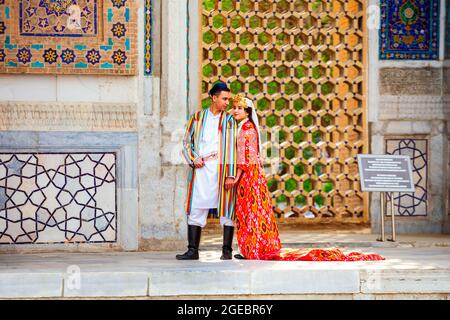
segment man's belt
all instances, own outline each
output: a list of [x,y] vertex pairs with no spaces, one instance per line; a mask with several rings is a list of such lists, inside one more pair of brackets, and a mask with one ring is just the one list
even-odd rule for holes
[[214,152],[207,154],[201,157],[203,161],[208,161],[218,159],[218,154],[217,152]]

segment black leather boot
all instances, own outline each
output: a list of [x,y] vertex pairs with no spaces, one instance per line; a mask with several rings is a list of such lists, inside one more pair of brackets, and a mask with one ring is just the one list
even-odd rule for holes
[[223,240],[222,255],[220,259],[223,260],[228,260],[232,259],[232,250],[233,252],[232,245],[234,231],[234,227],[228,226],[224,226]]
[[246,260],[246,258],[241,254],[236,254],[235,253],[234,258],[241,260]]
[[200,242],[202,228],[199,226],[192,225],[188,225],[188,251],[187,251],[183,254],[176,255],[176,259],[179,260],[198,260],[199,258],[198,250]]

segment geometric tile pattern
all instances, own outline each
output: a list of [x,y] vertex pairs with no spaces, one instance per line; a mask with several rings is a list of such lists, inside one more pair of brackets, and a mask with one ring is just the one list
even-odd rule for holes
[[134,74],[136,70],[136,28],[137,20],[135,10],[135,0],[0,0],[0,73],[32,73],[63,74],[103,74],[126,75]]
[[381,0],[381,7],[380,49],[379,55],[381,60],[435,60],[439,59],[439,40],[440,12],[440,0]]
[[[418,139],[404,138],[402,139],[386,139],[386,154],[399,155],[405,155],[410,156],[412,165],[413,174],[413,178],[415,185],[415,193],[394,193],[394,209],[395,215],[404,216],[426,216],[428,208],[428,190],[427,186],[428,178],[428,139]],[[391,215],[391,210],[390,203],[391,199],[389,193],[387,193],[387,209],[386,214]]]
[[367,195],[359,191],[359,179],[356,155],[367,152],[367,138],[365,94],[365,72],[366,46],[365,1],[353,0],[283,0],[277,1],[229,0],[225,1],[205,0],[202,7],[202,83],[201,96],[203,109],[212,104],[207,92],[217,80],[228,82],[233,94],[243,93],[254,101],[260,121],[261,131],[267,133],[267,140],[264,144],[265,165],[279,154],[280,164],[278,170],[267,174],[268,185],[273,197],[275,213],[279,219],[302,220],[313,217],[313,222],[332,220],[344,222],[368,222]]
[[117,241],[116,174],[116,153],[0,153],[0,244],[69,243],[112,243]]
[[[61,0],[57,1],[45,0],[30,0],[28,1],[20,0],[20,7],[19,11],[20,17],[20,35],[25,36],[67,36],[71,37],[92,36],[96,36],[98,32],[98,0],[91,1],[85,0]],[[66,18],[69,14],[69,19]]]
[[153,11],[152,0],[145,0],[145,53],[144,51],[145,57],[145,67],[144,74],[148,76],[152,75],[152,27]]

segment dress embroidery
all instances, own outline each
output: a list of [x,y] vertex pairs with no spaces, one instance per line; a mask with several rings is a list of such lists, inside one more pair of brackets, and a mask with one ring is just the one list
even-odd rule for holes
[[238,168],[243,170],[237,186],[236,205],[236,222],[238,246],[242,255],[248,259],[263,260],[306,261],[350,261],[373,260],[385,260],[378,254],[363,254],[355,251],[345,255],[340,249],[281,249],[281,243],[279,237],[279,232],[273,211],[271,196],[268,189],[259,152],[258,135],[254,125],[248,120],[239,126],[237,142],[237,150]]

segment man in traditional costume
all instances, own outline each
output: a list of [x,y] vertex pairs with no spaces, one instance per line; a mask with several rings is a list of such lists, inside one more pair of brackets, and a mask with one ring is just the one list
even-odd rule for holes
[[188,229],[188,251],[175,257],[179,260],[195,260],[199,259],[198,251],[202,228],[206,226],[209,209],[216,209],[223,227],[223,243],[221,260],[227,260],[232,259],[232,243],[234,231],[235,205],[235,192],[233,187],[236,170],[236,145],[235,141],[237,128],[235,119],[226,111],[230,98],[230,89],[223,83],[217,83],[209,92],[212,102],[211,107],[197,112],[189,119],[183,143],[185,157],[191,167],[188,183],[186,206]]

